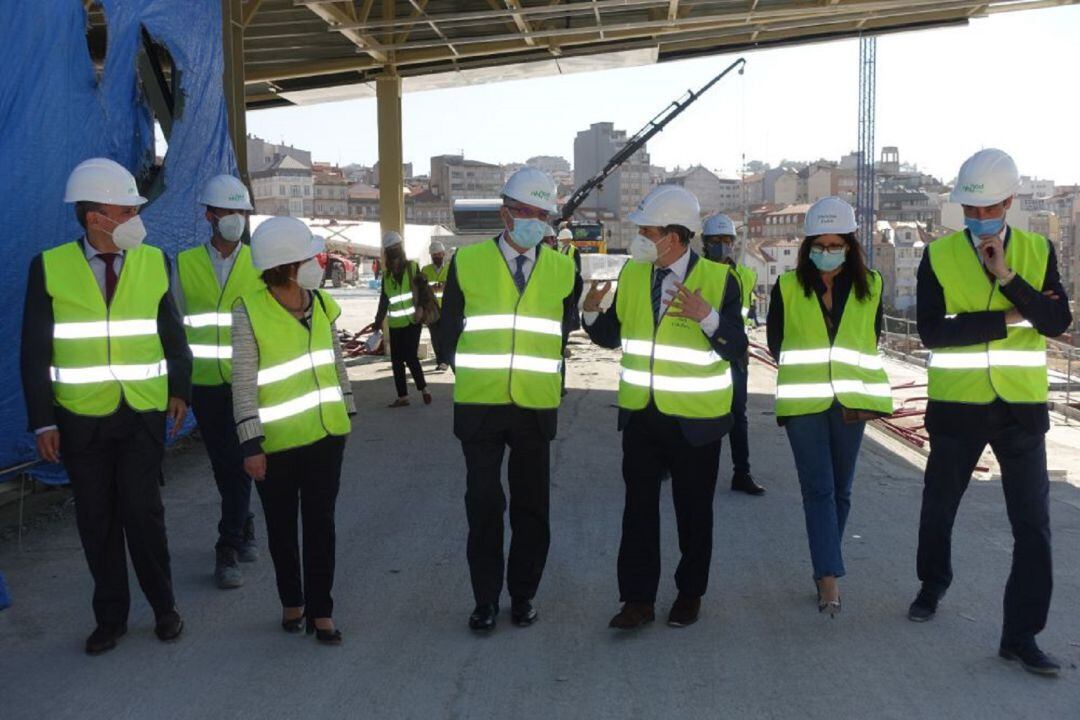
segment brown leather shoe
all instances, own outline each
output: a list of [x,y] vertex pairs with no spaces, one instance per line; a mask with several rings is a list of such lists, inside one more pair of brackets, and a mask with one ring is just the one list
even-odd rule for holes
[[701,601],[700,597],[692,597],[680,593],[672,606],[668,620],[668,625],[672,627],[686,627],[696,622],[699,616]]
[[620,611],[609,623],[610,628],[622,630],[634,630],[655,620],[654,603],[626,602]]

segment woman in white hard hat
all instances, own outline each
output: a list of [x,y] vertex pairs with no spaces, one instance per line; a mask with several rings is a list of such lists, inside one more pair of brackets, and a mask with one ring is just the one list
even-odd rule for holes
[[[287,632],[299,632],[306,616],[308,634],[315,633],[320,642],[339,645],[342,636],[332,622],[335,553],[334,514],[344,447],[355,406],[335,327],[341,309],[330,296],[316,289],[323,274],[315,256],[325,245],[296,218],[276,217],[262,222],[252,236],[252,261],[267,287],[245,295],[234,305],[232,322],[234,414],[247,473],[255,480],[265,514],[269,547],[275,568],[279,597],[283,607],[282,626]],[[297,536],[298,507],[303,521],[303,570]]]
[[805,218],[805,237],[799,250],[797,269],[782,274],[774,286],[767,319],[768,348],[779,364],[776,394],[776,417],[788,434],[802,491],[804,512],[820,612],[835,618],[841,608],[838,579],[845,574],[841,545],[848,515],[855,468],[866,421],[893,413],[891,390],[877,346],[882,320],[882,280],[877,272],[867,269],[856,233],[857,225],[853,208],[839,198],[826,197],[812,205]]
[[425,405],[433,402],[418,356],[419,343],[422,327],[419,321],[419,311],[414,302],[413,285],[417,277],[422,282],[426,282],[416,262],[407,259],[402,236],[396,232],[390,231],[384,234],[382,241],[384,259],[382,289],[374,327],[380,329],[385,318],[389,326],[392,369],[397,397],[388,407],[397,408],[408,406],[409,402],[405,371],[407,365]]

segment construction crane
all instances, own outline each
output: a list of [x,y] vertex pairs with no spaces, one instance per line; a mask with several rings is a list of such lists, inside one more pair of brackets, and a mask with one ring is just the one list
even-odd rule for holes
[[859,91],[858,154],[856,204],[856,215],[864,248],[867,266],[873,267],[874,206],[875,186],[875,136],[876,80],[876,36],[864,35],[859,38]]
[[573,232],[575,244],[583,251],[604,252],[603,226],[599,219],[595,222],[571,222],[573,215],[595,189],[602,189],[604,181],[673,120],[734,69],[738,68],[738,73],[742,76],[746,62],[744,58],[739,58],[697,91],[688,90],[686,95],[673,102],[649,121],[616,152],[599,172],[574,191],[561,210],[560,221],[568,223],[567,227]]

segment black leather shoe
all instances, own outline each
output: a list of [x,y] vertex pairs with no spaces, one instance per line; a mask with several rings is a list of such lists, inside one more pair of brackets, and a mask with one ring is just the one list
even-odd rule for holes
[[343,641],[343,636],[340,630],[336,628],[332,629],[323,629],[316,626],[313,619],[308,618],[306,625],[306,634],[311,635],[315,635],[317,641],[323,644],[332,645],[341,645]]
[[922,587],[918,593],[915,599],[910,605],[908,613],[908,619],[914,622],[926,622],[932,619],[936,613],[937,608],[940,598],[940,596]]
[[184,624],[178,612],[173,610],[164,614],[156,620],[155,629],[155,633],[159,640],[163,642],[168,642],[176,640],[182,632]]
[[1060,669],[1060,664],[1042,651],[1033,640],[1028,643],[1016,644],[1010,644],[1002,643],[999,648],[999,656],[1010,661],[1019,661],[1024,669],[1031,673],[1046,676],[1058,676]]
[[117,639],[125,634],[127,629],[125,624],[118,625],[99,625],[86,640],[85,649],[86,653],[93,656],[102,654],[115,648],[117,644]]
[[609,623],[610,628],[622,630],[634,630],[655,620],[654,603],[626,602],[620,611]]
[[693,597],[680,593],[671,608],[668,620],[668,625],[672,627],[686,627],[696,622],[699,616],[701,601],[700,597]]
[[478,604],[469,618],[469,625],[470,629],[476,632],[489,632],[495,628],[499,608],[497,603]]
[[526,627],[535,623],[538,618],[538,613],[531,603],[530,599],[514,599],[512,603],[511,612],[511,618],[513,623],[520,627]]
[[765,488],[757,484],[749,473],[737,473],[732,477],[731,486],[731,491],[740,492],[754,496],[758,496],[762,495],[766,492]]

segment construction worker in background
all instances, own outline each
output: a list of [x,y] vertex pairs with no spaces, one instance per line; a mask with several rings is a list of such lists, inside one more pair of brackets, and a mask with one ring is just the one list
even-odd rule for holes
[[[441,241],[433,241],[429,247],[429,252],[432,262],[425,266],[421,270],[433,292],[436,304],[441,308],[444,289],[449,269],[449,264],[446,260],[446,247]],[[438,322],[429,325],[429,332],[436,361],[436,371],[446,371],[448,365],[441,350],[438,339]]]
[[858,238],[854,209],[840,198],[826,197],[812,204],[805,217],[805,236],[799,249],[796,269],[783,273],[774,285],[766,325],[770,352],[778,363],[775,415],[787,433],[799,479],[817,594],[818,612],[835,618],[842,608],[838,581],[845,573],[841,547],[850,507],[855,468],[867,420],[892,414],[891,387],[877,348],[882,324],[882,280],[878,273],[866,267]]
[[558,245],[554,228],[549,224],[545,224],[544,233],[541,242],[554,250],[558,251]]
[[418,320],[418,311],[413,290],[414,279],[418,276],[423,277],[416,262],[406,259],[403,237],[393,230],[383,234],[382,245],[385,259],[380,299],[374,324],[375,329],[381,328],[384,319],[388,322],[392,368],[397,397],[388,407],[397,408],[408,406],[409,402],[405,371],[407,366],[426,406],[432,401],[418,356],[419,343],[422,327]]
[[917,562],[921,587],[908,612],[911,621],[929,621],[952,581],[951,538],[955,514],[974,469],[987,444],[997,457],[1014,542],[1011,574],[1006,585],[999,654],[1038,674],[1057,675],[1059,664],[1040,650],[1034,637],[1045,627],[1052,590],[1051,544],[1045,433],[1049,430],[1046,337],[1058,336],[1070,327],[1071,316],[1052,244],[1044,237],[1009,226],[1005,219],[1021,180],[1012,157],[998,149],[985,149],[971,156],[962,166],[950,198],[963,206],[965,229],[930,243],[917,274],[917,326],[923,344],[929,349],[927,426],[931,448],[925,471]]
[[[559,231],[557,238],[559,250],[562,254],[569,256],[574,261],[575,271],[580,279],[581,276],[581,257],[577,248],[573,243],[573,234],[570,229],[565,227]],[[575,306],[573,319],[570,327],[570,331],[575,331],[581,329],[580,315],[579,311],[580,295],[583,288],[583,284],[581,284],[574,299]],[[569,358],[571,354],[568,346],[565,357]]]
[[[497,238],[459,249],[452,260],[444,294],[441,343],[455,371],[454,406],[454,433],[461,442],[467,470],[465,501],[469,528],[467,554],[476,606],[468,621],[472,631],[485,632],[495,628],[504,576],[511,599],[511,619],[516,626],[529,626],[538,618],[533,603],[546,561],[549,544],[550,443],[556,433],[564,339],[573,307],[576,274],[569,259],[541,244],[548,215],[555,211],[555,183],[544,172],[526,166],[513,174],[503,187],[501,217],[505,229]],[[506,447],[510,448],[508,468],[509,511],[512,534],[508,561],[504,563],[504,514],[507,504],[500,477]]]
[[193,357],[192,406],[211,465],[221,500],[214,578],[219,588],[228,589],[243,586],[243,576],[237,562],[254,562],[258,557],[255,541],[253,515],[250,510],[251,479],[244,471],[240,446],[232,419],[231,359],[232,353],[231,334],[232,306],[239,297],[264,286],[251,261],[250,248],[240,242],[247,226],[248,215],[253,209],[247,189],[239,179],[230,175],[218,175],[208,180],[197,201],[205,207],[205,217],[212,230],[210,241],[184,251],[177,256],[172,286],[175,301],[182,316]]
[[[733,381],[732,426],[729,442],[733,467],[731,490],[757,496],[763,495],[766,489],[755,482],[750,472],[747,409],[749,353],[731,363]],[[706,218],[703,224],[703,250],[707,259],[728,265],[739,286],[743,318],[748,328],[752,326],[750,311],[753,305],[756,274],[752,269],[736,262],[735,253],[735,227],[729,216],[718,214]]]
[[730,363],[745,356],[747,344],[738,283],[728,281],[733,275],[721,265],[703,261],[688,245],[701,226],[699,203],[694,195],[680,186],[662,185],[650,192],[628,219],[640,228],[630,247],[631,260],[623,267],[612,306],[600,314],[600,304],[612,283],[593,283],[583,303],[585,329],[594,343],[607,348],[622,348],[622,365],[618,395],[618,429],[623,432],[623,477],[626,488],[617,576],[623,609],[609,622],[613,629],[632,630],[652,621],[660,576],[660,491],[662,478],[670,472],[681,556],[675,575],[678,594],[668,617],[669,626],[684,627],[696,622],[707,586],[712,549],[713,504],[722,440],[731,427],[732,383]]
[[169,290],[169,265],[162,251],[142,243],[147,233],[137,212],[147,200],[139,195],[134,177],[122,166],[107,158],[92,158],[77,165],[68,178],[63,201],[72,203],[85,236],[37,255],[30,265],[22,332],[21,371],[29,421],[41,458],[48,462],[63,462],[71,483],[79,534],[94,583],[93,605],[97,626],[85,643],[86,653],[94,655],[111,650],[126,631],[130,602],[125,544],[140,585],[154,613],[156,635],[162,642],[177,639],[184,625],[175,606],[160,485],[167,416],[176,435],[187,413],[192,366],[183,326]]
[[[315,255],[324,252],[326,241],[313,235],[304,223],[293,217],[272,217],[261,223],[252,236],[251,259],[266,286],[246,294],[233,306],[233,415],[242,445],[245,471],[256,481],[265,516],[269,548],[275,571],[284,632],[299,633],[306,617],[306,631],[323,644],[339,645],[343,637],[332,621],[336,547],[335,514],[345,442],[351,428],[350,417],[356,413],[351,384],[344,364],[336,322],[342,310],[328,294],[318,289],[324,275]],[[302,522],[302,548],[298,538],[298,515]]]

